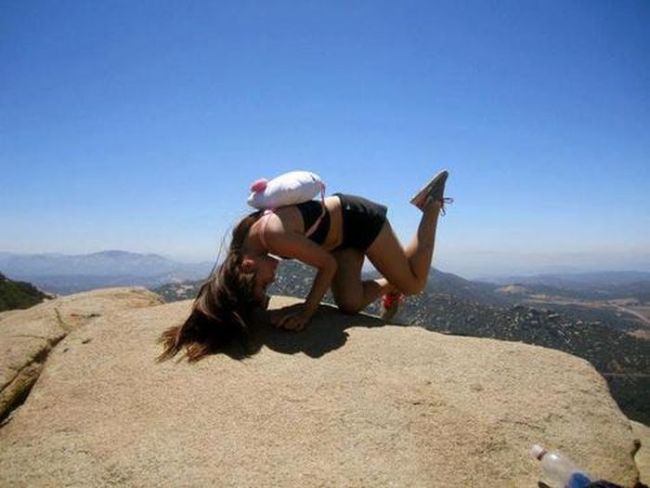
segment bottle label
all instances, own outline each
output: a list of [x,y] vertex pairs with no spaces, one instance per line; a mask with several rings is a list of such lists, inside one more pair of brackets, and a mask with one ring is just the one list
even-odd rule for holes
[[565,488],[585,488],[592,482],[585,474],[578,472],[572,474]]

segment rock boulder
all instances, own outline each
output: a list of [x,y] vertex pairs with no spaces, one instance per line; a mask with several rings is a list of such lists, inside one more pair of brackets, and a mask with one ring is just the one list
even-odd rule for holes
[[162,303],[160,297],[142,288],[114,288],[98,290],[63,297],[37,305],[26,310],[14,310],[0,313],[0,419],[4,418],[15,405],[23,400],[38,377],[51,349],[71,331],[87,324],[109,311],[145,307]]
[[[369,316],[346,316],[324,306],[305,332],[294,333],[264,328],[256,335],[257,353],[242,362],[220,353],[193,364],[177,360],[157,363],[159,333],[187,317],[191,302],[108,312],[71,331],[50,353],[45,367],[29,397],[0,431],[0,486],[318,486],[429,487],[462,486],[537,487],[540,466],[527,455],[534,442],[562,450],[592,474],[630,487],[639,476],[633,458],[636,448],[630,424],[609,395],[605,381],[586,361],[550,349],[493,340],[443,335],[415,327],[391,326]],[[273,299],[272,307],[293,303],[291,299]]]

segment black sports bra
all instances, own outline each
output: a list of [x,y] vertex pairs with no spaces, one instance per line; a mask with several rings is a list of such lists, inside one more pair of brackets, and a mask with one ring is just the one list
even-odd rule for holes
[[327,210],[323,213],[323,206],[321,202],[315,200],[312,200],[296,205],[302,216],[302,217],[306,234],[310,228],[315,224],[322,214],[323,217],[315,230],[314,229],[310,235],[305,235],[312,241],[319,245],[324,243],[330,228],[330,216]]
[[[328,234],[330,227],[330,215],[323,203],[313,200],[295,205],[301,214],[303,220],[305,235],[310,240],[319,245],[323,244]],[[268,246],[264,235],[268,218],[273,212],[273,210],[267,210],[261,219],[267,219],[262,224],[260,238],[264,247],[268,250]],[[293,259],[289,257],[281,257],[284,259]]]

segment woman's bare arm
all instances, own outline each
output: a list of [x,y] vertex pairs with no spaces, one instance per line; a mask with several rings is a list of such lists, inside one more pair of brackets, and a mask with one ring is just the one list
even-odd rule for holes
[[[265,236],[270,253],[293,258],[318,269],[314,282],[304,304],[304,314],[308,321],[317,309],[323,297],[330,286],[336,272],[337,266],[336,260],[330,253],[301,234],[285,230],[279,217],[269,221],[266,227]],[[303,322],[300,327],[304,326]]]

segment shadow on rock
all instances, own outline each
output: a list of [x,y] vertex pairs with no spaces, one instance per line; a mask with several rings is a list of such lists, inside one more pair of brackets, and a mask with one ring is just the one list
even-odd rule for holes
[[258,329],[251,339],[249,354],[254,355],[264,346],[281,353],[288,354],[303,353],[312,358],[318,358],[341,347],[346,343],[348,336],[347,329],[354,327],[364,327],[369,328],[380,327],[390,325],[378,318],[366,315],[347,315],[340,312],[337,308],[326,305],[321,305],[318,312],[309,324],[303,331],[297,332],[276,328],[268,323]]

